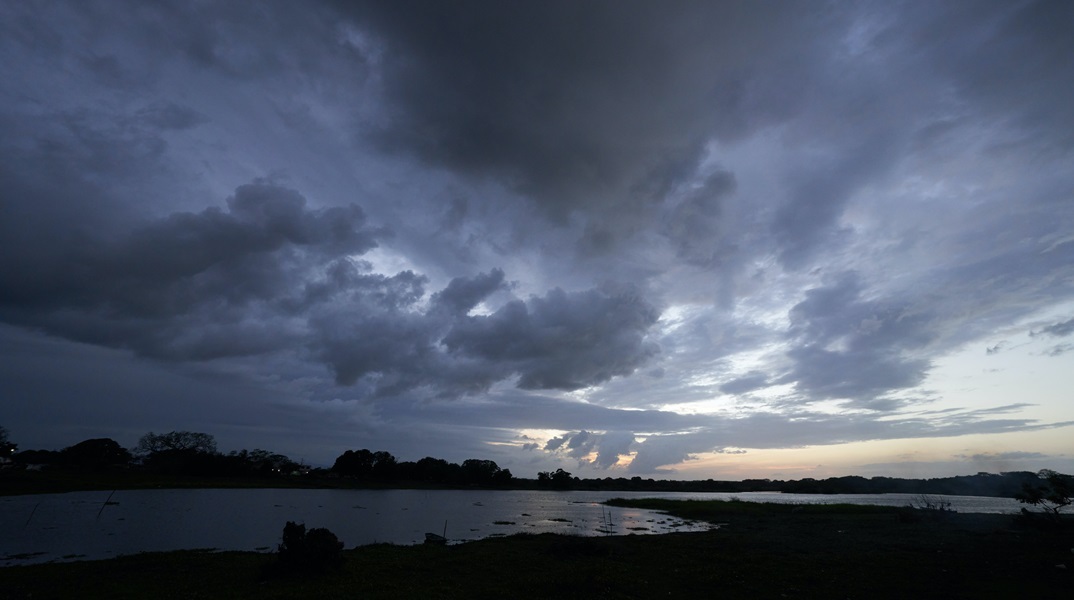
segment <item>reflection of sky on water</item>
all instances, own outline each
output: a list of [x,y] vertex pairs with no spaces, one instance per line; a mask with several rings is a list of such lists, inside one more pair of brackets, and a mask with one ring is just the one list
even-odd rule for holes
[[590,492],[412,490],[259,490],[207,489],[199,490],[136,490],[115,492],[107,506],[109,491],[4,497],[0,499],[0,562],[3,566],[77,558],[104,558],[143,551],[206,548],[233,550],[274,550],[285,521],[303,522],[310,527],[328,527],[349,547],[381,542],[409,544],[422,542],[425,532],[444,533],[453,541],[473,540],[496,535],[551,532],[578,535],[647,534],[706,529],[707,524],[691,524],[651,511],[602,506],[599,502],[614,495]]
[[[744,500],[799,503],[836,502],[901,505],[919,502],[919,494],[852,495],[811,495],[691,493],[409,490],[202,489],[198,490],[126,490],[0,497],[0,566],[60,560],[104,558],[143,551],[207,548],[230,550],[274,550],[286,521],[302,522],[311,527],[328,527],[349,547],[374,543],[414,544],[423,541],[425,532],[445,533],[453,541],[473,540],[498,535],[551,532],[575,535],[648,534],[708,529],[708,524],[687,522],[652,511],[604,506],[599,502],[614,497],[663,497],[701,499],[738,497]],[[1013,513],[1020,507],[1015,501],[1004,498],[943,496],[957,512]]]

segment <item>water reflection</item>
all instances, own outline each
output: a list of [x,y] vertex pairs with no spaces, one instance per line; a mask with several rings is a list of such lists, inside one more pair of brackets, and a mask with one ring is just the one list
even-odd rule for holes
[[[915,494],[851,495],[801,495],[761,493],[699,493],[404,490],[203,489],[199,490],[142,490],[99,492],[0,497],[0,566],[49,561],[104,558],[136,552],[202,548],[273,551],[286,520],[330,529],[349,547],[374,543],[413,544],[423,542],[426,532],[442,533],[453,542],[524,532],[534,533],[551,532],[586,536],[616,534],[650,534],[708,529],[707,523],[692,523],[650,511],[604,506],[600,502],[612,497],[662,497],[686,499],[738,498],[743,500],[799,503],[842,502],[904,506],[919,500]],[[1011,513],[1020,506],[1012,499],[944,496],[958,512]]]
[[303,522],[312,527],[327,527],[350,547],[374,543],[414,544],[423,541],[426,532],[443,533],[453,542],[524,532],[534,533],[551,532],[577,535],[648,534],[707,529],[706,523],[691,523],[650,511],[610,507],[599,504],[611,494],[590,492],[415,490],[383,490],[207,489],[199,490],[138,490],[110,492],[85,492],[0,498],[0,566],[46,561],[103,558],[144,551],[207,548],[227,550],[274,550],[285,521]]

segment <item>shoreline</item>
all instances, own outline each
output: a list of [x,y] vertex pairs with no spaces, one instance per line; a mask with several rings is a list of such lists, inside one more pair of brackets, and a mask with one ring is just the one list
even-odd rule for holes
[[577,537],[547,534],[490,538],[447,546],[373,544],[345,551],[341,569],[309,578],[272,578],[274,554],[184,551],[133,555],[103,560],[6,567],[0,570],[0,599],[82,597],[90,598],[185,597],[283,598],[288,597],[589,597],[638,598],[658,595],[748,597],[880,597],[1010,598],[1053,594],[1074,584],[1074,556],[1071,552],[1072,518],[1057,522],[1006,515],[969,515],[856,505],[784,505],[728,501],[614,500],[614,505],[661,509],[680,517],[722,524],[713,531],[642,536]]
[[0,496],[62,493],[82,491],[97,491],[159,489],[335,489],[372,490],[395,489],[422,490],[519,490],[663,493],[766,493],[787,495],[819,495],[823,496],[852,495],[878,496],[885,494],[917,494],[929,496],[967,496],[993,498],[1011,498],[1015,492],[1003,493],[999,490],[977,489],[934,490],[927,487],[930,480],[910,480],[921,483],[919,487],[886,490],[828,489],[822,491],[807,489],[773,490],[758,486],[752,487],[738,481],[735,489],[727,489],[724,481],[708,485],[706,481],[683,481],[673,480],[653,482],[643,486],[629,485],[595,485],[596,481],[584,480],[566,488],[542,486],[536,480],[518,479],[507,485],[484,486],[480,485],[454,485],[416,481],[380,481],[359,480],[329,475],[310,475],[247,477],[174,475],[122,470],[80,471],[57,469],[34,471],[8,469],[0,472]]

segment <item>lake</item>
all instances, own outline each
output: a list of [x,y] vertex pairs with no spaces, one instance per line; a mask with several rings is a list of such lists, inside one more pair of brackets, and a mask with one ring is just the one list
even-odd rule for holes
[[[550,532],[586,536],[616,534],[653,534],[710,529],[709,523],[688,522],[660,513],[638,509],[602,506],[601,502],[614,497],[634,498],[719,499],[790,503],[847,503],[903,506],[919,502],[920,494],[828,495],[761,493],[691,493],[550,491],[253,489],[181,489],[173,490],[125,490],[0,497],[0,566],[71,560],[97,559],[141,552],[207,548],[222,550],[274,551],[287,520],[330,529],[350,548],[373,543],[413,544],[423,542],[425,532],[445,534],[453,543],[500,535]],[[1008,498],[943,496],[955,511],[977,513],[1015,513],[1022,505]]]

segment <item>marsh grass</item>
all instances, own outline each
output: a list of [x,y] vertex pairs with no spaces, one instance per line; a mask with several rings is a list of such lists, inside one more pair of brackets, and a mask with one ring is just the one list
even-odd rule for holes
[[940,522],[901,523],[894,508],[839,505],[787,505],[708,501],[632,500],[615,504],[664,510],[679,517],[725,523],[719,530],[649,536],[576,537],[550,534],[499,537],[447,547],[374,545],[343,552],[342,568],[307,580],[267,579],[261,573],[276,557],[267,554],[186,552],[138,555],[108,560],[0,569],[0,598],[528,598],[641,598],[664,597],[783,598],[975,598],[1064,597],[1074,583],[1071,522],[1050,530],[1020,527],[1012,516],[955,514]]

